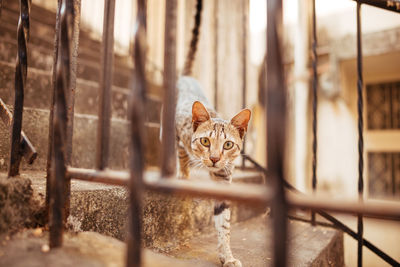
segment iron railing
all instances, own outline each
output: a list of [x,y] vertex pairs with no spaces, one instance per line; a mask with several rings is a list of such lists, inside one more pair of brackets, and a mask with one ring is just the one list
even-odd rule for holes
[[[271,187],[265,188],[249,185],[232,185],[228,187],[219,185],[167,179],[175,174],[175,146],[168,141],[174,140],[174,130],[176,62],[176,0],[168,0],[166,7],[164,82],[165,91],[163,115],[163,142],[161,172],[161,178],[155,181],[148,181],[143,175],[143,147],[142,120],[143,104],[146,87],[146,79],[144,71],[145,57],[145,0],[139,0],[134,47],[134,58],[135,66],[133,77],[131,98],[129,107],[131,136],[130,155],[130,172],[120,172],[102,169],[101,165],[97,165],[97,170],[67,167],[62,150],[65,146],[66,126],[59,122],[66,119],[66,101],[64,92],[66,88],[61,75],[68,69],[68,65],[57,64],[57,93],[54,123],[54,138],[52,164],[54,170],[52,174],[50,197],[52,215],[50,219],[50,247],[61,246],[62,226],[63,187],[66,181],[72,178],[116,185],[127,186],[130,192],[130,234],[128,240],[127,266],[141,266],[141,237],[140,202],[143,189],[179,194],[234,200],[261,205],[271,204],[274,214],[274,266],[285,266],[287,258],[286,238],[287,234],[287,212],[289,208],[306,208],[317,212],[337,227],[358,240],[359,258],[363,257],[359,248],[365,245],[386,261],[394,265],[399,263],[362,237],[362,214],[375,216],[388,219],[400,220],[400,204],[383,204],[371,201],[360,202],[348,201],[337,201],[333,203],[329,200],[297,194],[286,193],[284,187],[297,191],[284,179],[283,172],[286,98],[281,53],[281,42],[278,30],[282,24],[282,1],[268,1],[267,9],[268,14],[267,43],[268,52],[267,63],[267,83],[265,94],[268,100],[267,113],[268,172],[248,156],[243,157],[252,162],[267,174],[271,182]],[[316,171],[316,136],[317,78],[316,35],[315,8],[313,8],[313,71],[314,75],[313,90],[314,99],[313,110],[314,117],[313,130],[314,135],[313,150],[314,155],[312,184],[315,191],[317,182]],[[326,212],[329,211],[359,214],[359,227],[357,233]],[[67,26],[59,28],[61,41],[58,56],[67,55],[61,51],[68,51],[69,43]],[[63,0],[60,6],[61,26],[68,22],[65,18],[73,14],[71,8],[66,8],[71,0]],[[107,25],[112,29],[112,14],[105,8],[105,19],[110,19]],[[106,30],[103,38],[104,46],[108,40],[112,30]],[[107,147],[108,141],[104,134],[98,142]],[[111,84],[111,75],[104,75],[104,84]],[[110,86],[103,86],[102,94],[109,95]],[[104,58],[110,57],[111,50],[103,49]],[[109,124],[104,124],[100,129],[108,131]],[[360,137],[362,149],[362,123]],[[362,80],[359,84],[359,91],[362,90]],[[361,32],[358,27],[358,37]],[[358,180],[363,181],[361,175]],[[361,61],[361,52],[358,56]],[[361,51],[361,45],[357,50]],[[59,71],[63,67],[65,71]],[[362,163],[362,152],[360,159]]]
[[[141,195],[144,189],[163,192],[221,199],[229,199],[257,205],[271,205],[274,212],[273,222],[274,266],[283,266],[287,265],[287,214],[289,208],[304,208],[312,210],[331,222],[334,226],[358,240],[358,265],[362,266],[362,247],[365,246],[390,264],[398,266],[399,262],[389,256],[363,237],[363,216],[374,216],[385,219],[400,220],[400,205],[396,203],[385,203],[363,200],[363,127],[362,114],[363,110],[362,93],[363,88],[360,13],[361,4],[367,4],[399,12],[400,4],[398,0],[357,0],[357,42],[359,153],[359,201],[334,201],[301,194],[284,179],[284,170],[286,94],[283,65],[281,56],[282,0],[268,0],[267,5],[268,22],[267,35],[267,48],[268,52],[266,73],[268,78],[264,94],[267,98],[267,146],[268,171],[250,157],[243,154],[244,158],[268,175],[270,187],[263,187],[251,185],[220,185],[169,179],[175,173],[175,147],[170,140],[175,140],[174,123],[176,64],[176,0],[167,0],[166,9],[164,72],[163,147],[160,179],[150,181],[145,178],[143,170],[144,165],[143,108],[146,90],[145,62],[146,46],[146,0],[137,0],[138,9],[134,39],[134,53],[133,58],[135,65],[132,75],[131,93],[129,103],[130,137],[130,151],[129,172],[118,172],[105,169],[107,167],[110,124],[110,93],[112,81],[113,33],[115,0],[106,1],[105,8],[103,41],[99,116],[97,162],[96,169],[71,168],[74,93],[76,80],[76,62],[79,34],[80,0],[59,0],[56,24],[53,77],[53,99],[51,107],[49,137],[47,195],[49,210],[50,238],[50,248],[62,246],[63,225],[69,213],[70,179],[77,179],[129,187],[130,195],[128,253],[127,266],[141,266]],[[21,9],[18,30],[18,55],[16,69],[16,93],[13,120],[11,159],[9,175],[15,175],[18,171],[19,161],[22,150],[32,160],[36,154],[35,150],[21,130],[23,103],[23,91],[27,70],[26,49],[29,32],[29,0],[20,0]],[[316,172],[317,162],[316,154],[317,134],[316,116],[317,112],[317,53],[315,3],[313,3],[313,43],[312,47],[313,73],[313,143],[312,180],[313,190],[316,190],[317,180]],[[327,212],[330,211],[358,215],[358,228],[356,233]],[[11,115],[4,103],[0,102],[0,115],[9,124]],[[245,101],[246,87],[244,83],[243,88],[243,101]],[[243,50],[243,61],[247,53]],[[310,222],[315,223],[314,214]],[[245,68],[242,76],[246,79]]]
[[[10,153],[10,157],[8,169],[8,175],[10,178],[19,174],[19,168],[22,156],[24,156],[29,164],[33,164],[37,156],[37,152],[28,138],[22,130],[22,117],[23,113],[24,91],[28,69],[28,61],[27,57],[30,23],[30,12],[31,0],[21,0],[20,3],[19,17],[17,31],[17,51],[14,90],[14,96],[13,115],[11,112],[3,101],[0,98],[0,116],[7,127],[10,127],[11,131]],[[0,14],[3,7],[3,3],[1,0],[0,5]]]

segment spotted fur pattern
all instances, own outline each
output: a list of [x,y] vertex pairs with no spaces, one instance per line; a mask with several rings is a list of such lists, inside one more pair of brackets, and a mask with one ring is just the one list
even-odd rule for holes
[[[243,142],[251,112],[247,109],[241,111],[229,121],[221,119],[209,103],[203,93],[198,82],[194,79],[189,77],[183,76],[177,83],[178,95],[176,110],[176,129],[178,145],[179,169],[179,176],[184,179],[189,179],[190,168],[202,167],[208,169],[212,179],[220,183],[230,184],[232,180],[232,174],[234,167],[233,161],[239,156],[242,149]],[[215,226],[218,233],[218,247],[220,260],[224,267],[233,266],[235,267],[242,266],[239,260],[235,259],[232,254],[230,247],[230,211],[228,202],[215,202],[214,213]]]

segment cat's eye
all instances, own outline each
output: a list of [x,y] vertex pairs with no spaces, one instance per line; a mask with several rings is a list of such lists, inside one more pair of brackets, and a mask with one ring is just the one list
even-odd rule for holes
[[210,146],[210,140],[206,137],[202,137],[201,139],[200,137],[200,142],[203,146],[208,147]]
[[226,141],[224,144],[223,148],[226,150],[228,150],[232,148],[234,144],[233,143],[232,141]]

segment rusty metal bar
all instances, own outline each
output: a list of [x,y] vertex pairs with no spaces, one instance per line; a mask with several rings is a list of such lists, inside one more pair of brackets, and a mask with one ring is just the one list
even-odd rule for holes
[[[20,143],[21,151],[22,154],[25,158],[28,163],[29,164],[33,164],[33,163],[37,157],[37,152],[36,150],[28,138],[22,130],[21,135],[21,139]],[[11,112],[1,98],[0,99],[0,117],[6,126],[11,128],[12,124],[12,114]]]
[[54,129],[53,125],[54,115],[55,100],[55,96],[57,89],[56,79],[57,71],[57,66],[59,43],[60,21],[61,0],[58,0],[58,7],[56,15],[55,34],[54,41],[53,62],[52,81],[51,79],[52,87],[52,91],[50,104],[49,111],[49,123],[48,144],[48,148],[46,168],[46,198],[45,202],[47,215],[49,215],[49,201],[51,178],[51,169],[53,150]]
[[15,76],[15,93],[13,113],[12,122],[11,137],[10,160],[8,172],[8,176],[11,177],[15,176],[19,174],[19,167],[21,159],[21,136],[23,112],[24,90],[27,74],[27,46],[29,38],[30,10],[30,0],[20,0],[20,9],[17,33],[17,52]]
[[70,87],[71,76],[70,69],[70,50],[71,34],[73,30],[74,13],[75,13],[73,0],[62,0],[59,7],[60,19],[59,45],[56,69],[56,82],[55,105],[54,110],[55,114],[53,122],[54,136],[51,171],[52,170],[49,199],[50,209],[50,248],[61,247],[62,242],[65,195],[66,174],[67,134],[67,119],[68,115],[67,98],[67,91]]
[[[72,158],[73,130],[74,114],[74,108],[76,85],[77,62],[79,42],[80,24],[80,18],[81,0],[73,0],[73,6],[74,12],[73,25],[71,35],[70,74],[70,86],[66,92],[67,104],[67,120],[66,151],[66,164],[70,165]],[[58,52],[59,46],[60,24],[60,9],[58,9],[56,16],[53,62],[52,85],[52,89],[49,120],[48,154],[47,156],[46,173],[46,206],[47,214],[49,214],[49,193],[51,181],[51,166],[53,150],[54,134],[53,120],[54,118],[55,95],[57,90],[57,81],[56,83]],[[64,221],[65,223],[69,215],[70,197],[70,182],[68,179],[65,183],[64,192],[65,201],[64,202]],[[57,5],[61,5],[60,0],[59,0]]]
[[287,195],[288,202],[292,208],[305,208],[315,210],[323,210],[333,212],[337,212],[351,214],[364,214],[370,216],[376,216],[382,219],[396,220],[400,220],[400,205],[394,201],[382,203],[377,201],[366,201],[358,203],[353,201],[337,200],[333,201],[330,199],[319,197],[306,196],[292,193]]
[[[246,1],[242,1],[242,29],[243,33],[242,42],[242,92],[242,109],[246,108],[247,102],[247,53],[248,31],[248,9],[249,1],[247,0]],[[245,154],[246,152],[246,140],[244,140],[243,144],[242,153]],[[242,164],[241,166],[243,170],[245,166],[245,158],[242,157]]]
[[274,195],[272,199],[271,208],[274,215],[273,222],[273,240],[274,254],[273,258],[274,266],[284,267],[287,263],[287,249],[286,245],[287,235],[287,217],[288,205],[285,194],[284,185],[284,158],[286,131],[286,93],[281,52],[281,41],[280,39],[282,27],[282,0],[271,0],[267,2],[267,68],[267,83],[265,89],[265,94],[267,98],[266,110],[267,130],[266,138],[267,142],[267,163],[269,170],[269,176]]
[[395,12],[400,13],[400,1],[398,0],[352,0],[363,4],[367,4],[375,7],[384,9],[386,10]]
[[164,94],[163,101],[162,124],[162,128],[161,173],[162,177],[171,177],[175,174],[176,164],[175,139],[176,139],[175,128],[176,79],[176,29],[177,21],[176,17],[177,7],[177,0],[166,0],[165,25],[164,59]]
[[[73,16],[71,24],[72,24],[70,44],[70,81],[68,90],[66,91],[67,101],[67,115],[66,150],[66,164],[70,165],[72,161],[73,134],[74,116],[74,108],[76,87],[77,71],[77,61],[79,44],[80,24],[81,0],[73,0],[69,3],[73,4]],[[70,211],[70,200],[71,182],[68,178],[65,183],[64,192],[64,215],[63,220],[66,224]]]
[[131,87],[132,88],[130,97],[129,110],[131,140],[130,145],[130,176],[128,184],[130,205],[129,210],[129,232],[127,242],[128,251],[127,256],[126,266],[131,267],[138,267],[142,265],[141,246],[141,199],[143,187],[144,159],[144,145],[145,141],[144,136],[144,107],[147,85],[145,69],[146,55],[146,4],[145,0],[138,0],[137,5],[138,9],[137,14],[134,38],[133,56],[134,64],[133,76]]
[[[215,198],[223,200],[233,200],[261,205],[269,202],[271,194],[267,188],[254,185],[240,184],[232,184],[228,186],[207,182],[186,181],[175,179],[163,179],[156,176],[144,179],[144,185],[145,189],[168,193],[187,195],[195,197],[204,197]],[[128,172],[107,170],[101,171],[90,169],[85,169],[68,167],[67,174],[71,179],[76,179],[93,182],[98,182],[112,185],[123,186],[128,186],[130,176]]]
[[[312,128],[313,135],[312,146],[312,189],[315,194],[317,183],[317,178],[316,174],[317,170],[317,114],[318,96],[317,94],[318,84],[317,65],[318,67],[317,44],[317,32],[316,19],[315,0],[313,0],[312,3],[312,63],[312,67],[313,75],[312,88],[313,102],[312,111],[313,115]],[[311,218],[312,224],[315,225],[315,212],[311,212]]]
[[197,0],[196,4],[196,8],[195,21],[192,31],[192,38],[191,40],[189,49],[187,54],[183,72],[182,75],[187,76],[193,75],[192,74],[192,70],[197,48],[201,23],[201,15],[203,4],[203,0]]
[[111,116],[111,105],[112,95],[111,91],[112,87],[113,61],[114,51],[113,53],[114,41],[114,28],[115,6],[115,0],[105,1],[104,10],[103,33],[102,48],[101,69],[99,87],[99,107],[98,114],[97,137],[96,162],[96,167],[101,170],[106,168],[108,164],[109,152],[109,144]]
[[[359,201],[363,202],[363,195],[364,185],[363,181],[364,159],[364,150],[363,129],[364,125],[363,124],[363,77],[362,73],[363,69],[362,64],[362,50],[361,27],[361,3],[357,1],[357,7],[356,11],[357,15],[357,71],[358,77],[357,84],[358,106],[357,104],[358,114],[358,151],[359,155],[358,164],[358,185]],[[359,267],[363,266],[362,265],[363,259],[363,255],[362,251],[363,247],[363,221],[362,214],[358,214],[357,224],[358,240],[358,259],[357,263]]]
[[219,2],[221,1],[213,1],[214,7],[214,12],[213,16],[214,24],[214,41],[213,45],[214,55],[213,61],[214,69],[214,107],[218,112],[218,75],[219,71],[218,64],[218,52],[219,32],[218,14],[219,12]]
[[[176,179],[164,179],[160,178],[156,175],[152,175],[144,179],[144,188],[150,190],[187,195],[221,199],[238,200],[242,202],[250,202],[259,205],[268,204],[271,199],[271,190],[259,186],[243,184],[220,185],[213,183],[190,181],[184,181]],[[286,187],[294,191],[297,194],[290,194],[287,199],[289,206],[294,207],[317,210],[322,215],[323,211],[333,211],[341,213],[352,214],[362,213],[367,216],[374,216],[383,219],[396,220],[400,220],[400,204],[394,201],[375,201],[371,200],[360,203],[356,201],[342,200],[334,200],[328,198],[309,196],[300,193],[290,184],[284,181]],[[85,169],[68,167],[67,172],[67,176],[72,179],[76,179],[85,181],[102,183],[120,186],[128,186],[130,174],[128,172],[107,170],[103,171],[92,169]]]
[[81,168],[67,167],[67,177],[71,179],[76,179],[91,182],[102,183],[111,185],[124,186],[128,186],[128,182],[130,177],[128,172],[124,171],[115,171],[107,169],[108,170],[85,169]]

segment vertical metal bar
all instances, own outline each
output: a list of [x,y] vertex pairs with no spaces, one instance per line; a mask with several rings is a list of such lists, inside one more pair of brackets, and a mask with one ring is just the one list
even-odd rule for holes
[[[74,111],[74,105],[76,86],[76,82],[77,60],[79,44],[80,22],[80,18],[81,0],[74,0],[74,16],[72,37],[71,41],[72,45],[71,49],[70,68],[70,87],[67,91],[68,97],[67,131],[66,164],[71,164],[72,156],[73,133]],[[48,151],[46,169],[47,174],[46,179],[46,209],[48,215],[49,213],[49,194],[51,179],[51,167],[53,148],[53,138],[54,134],[53,123],[54,116],[55,96],[57,89],[57,85],[56,81],[58,53],[60,28],[60,8],[59,8],[56,15],[55,35],[54,44],[53,62],[52,85],[51,103],[50,107],[49,124]],[[67,178],[64,191],[65,200],[64,207],[64,221],[65,223],[69,215],[70,197],[70,180]],[[58,0],[58,6],[61,6],[60,0]]]
[[183,75],[188,76],[192,75],[192,70],[197,48],[199,38],[199,34],[201,23],[201,14],[202,10],[203,2],[202,0],[197,0],[196,7],[195,21],[192,32],[192,38],[191,40],[189,49],[186,57],[186,61],[184,66]]
[[[315,193],[317,184],[317,178],[316,174],[317,168],[317,108],[318,100],[317,91],[318,85],[317,66],[318,62],[317,53],[316,48],[317,50],[317,38],[316,19],[315,0],[313,0],[312,3],[312,60],[313,78],[312,85],[313,103],[312,110],[313,114],[312,129],[313,134],[312,149],[312,187],[313,193]],[[312,224],[315,225],[315,211],[312,211],[311,218]]]
[[74,11],[73,0],[62,0],[59,7],[60,19],[59,45],[57,57],[56,74],[56,82],[55,105],[54,110],[55,114],[53,122],[54,137],[52,158],[50,192],[49,198],[50,210],[50,247],[54,248],[62,245],[63,222],[63,210],[65,199],[64,195],[66,176],[67,132],[67,91],[70,87],[70,36],[73,32],[72,25],[73,25]]
[[110,125],[111,119],[111,103],[112,95],[111,91],[112,83],[113,62],[114,30],[115,0],[105,1],[104,12],[103,29],[102,52],[101,68],[99,90],[99,104],[98,117],[97,138],[96,161],[96,167],[101,170],[106,168],[108,164],[109,150]]
[[21,138],[22,120],[23,114],[24,88],[26,83],[27,71],[27,46],[29,38],[30,10],[31,0],[20,0],[20,11],[17,32],[17,53],[15,75],[15,88],[14,108],[12,122],[11,137],[10,160],[8,172],[8,176],[11,177],[15,176],[19,174],[19,167],[22,155],[22,151],[20,142]]
[[49,110],[50,110],[49,119],[49,126],[48,145],[48,149],[46,169],[46,209],[48,215],[49,213],[49,198],[51,178],[51,166],[53,150],[53,145],[54,131],[53,126],[54,112],[56,88],[56,79],[58,54],[59,42],[60,20],[61,0],[58,0],[58,7],[56,15],[55,33],[54,42],[53,62],[52,83],[52,87],[51,102]]
[[164,54],[164,90],[162,122],[162,152],[161,173],[162,177],[174,176],[175,172],[176,166],[175,144],[174,140],[176,139],[175,134],[175,119],[176,73],[176,21],[177,0],[166,0],[165,23],[165,31]]
[[[79,44],[80,22],[81,0],[72,0],[73,6],[73,10],[72,33],[70,41],[71,46],[70,49],[70,83],[68,89],[66,93],[67,99],[67,116],[66,149],[65,153],[66,160],[66,164],[70,165],[72,161],[73,132],[74,118],[74,108],[76,87],[77,65],[77,61]],[[71,181],[69,177],[67,177],[65,182],[64,193],[64,215],[63,219],[64,223],[66,223],[70,213],[70,201]]]
[[130,173],[129,190],[130,194],[129,227],[127,262],[127,267],[136,267],[141,266],[141,194],[143,186],[144,150],[144,133],[143,135],[144,123],[143,117],[146,86],[145,64],[146,58],[146,5],[145,0],[138,0],[137,3],[138,8],[134,39],[134,66],[132,86],[132,91],[130,97],[130,126],[131,132],[130,155]]
[[[359,151],[358,170],[359,174],[358,181],[358,185],[359,201],[363,201],[363,190],[364,186],[363,181],[363,176],[364,162],[363,155],[364,151],[363,132],[363,77],[362,70],[363,72],[362,61],[362,50],[361,27],[361,3],[357,2],[357,61],[357,70],[358,78],[357,82],[358,102],[358,153]],[[363,221],[362,214],[358,214],[357,226],[358,236],[358,260],[357,262],[359,267],[363,266],[362,265],[362,259],[363,255],[362,251],[363,247]]]
[[218,112],[218,72],[219,74],[218,67],[218,54],[219,30],[218,16],[219,10],[219,1],[214,1],[214,52],[214,101],[214,107]]
[[[242,42],[242,93],[242,109],[246,108],[247,100],[247,53],[248,31],[248,7],[249,1],[247,0],[246,1],[242,1],[243,6],[242,7],[242,29],[243,33]],[[242,152],[242,154],[245,154],[246,149],[246,141],[244,140]],[[242,157],[242,168],[246,167],[245,166],[245,159],[246,158]]]
[[281,41],[280,39],[282,27],[282,0],[269,0],[267,3],[267,76],[268,77],[265,95],[267,96],[267,162],[269,175],[274,194],[271,207],[274,215],[273,222],[273,231],[274,235],[273,239],[274,257],[273,255],[274,266],[285,267],[287,262],[286,258],[287,222],[287,206],[284,188],[284,156],[286,132],[285,133],[286,121],[286,94],[281,51]]

